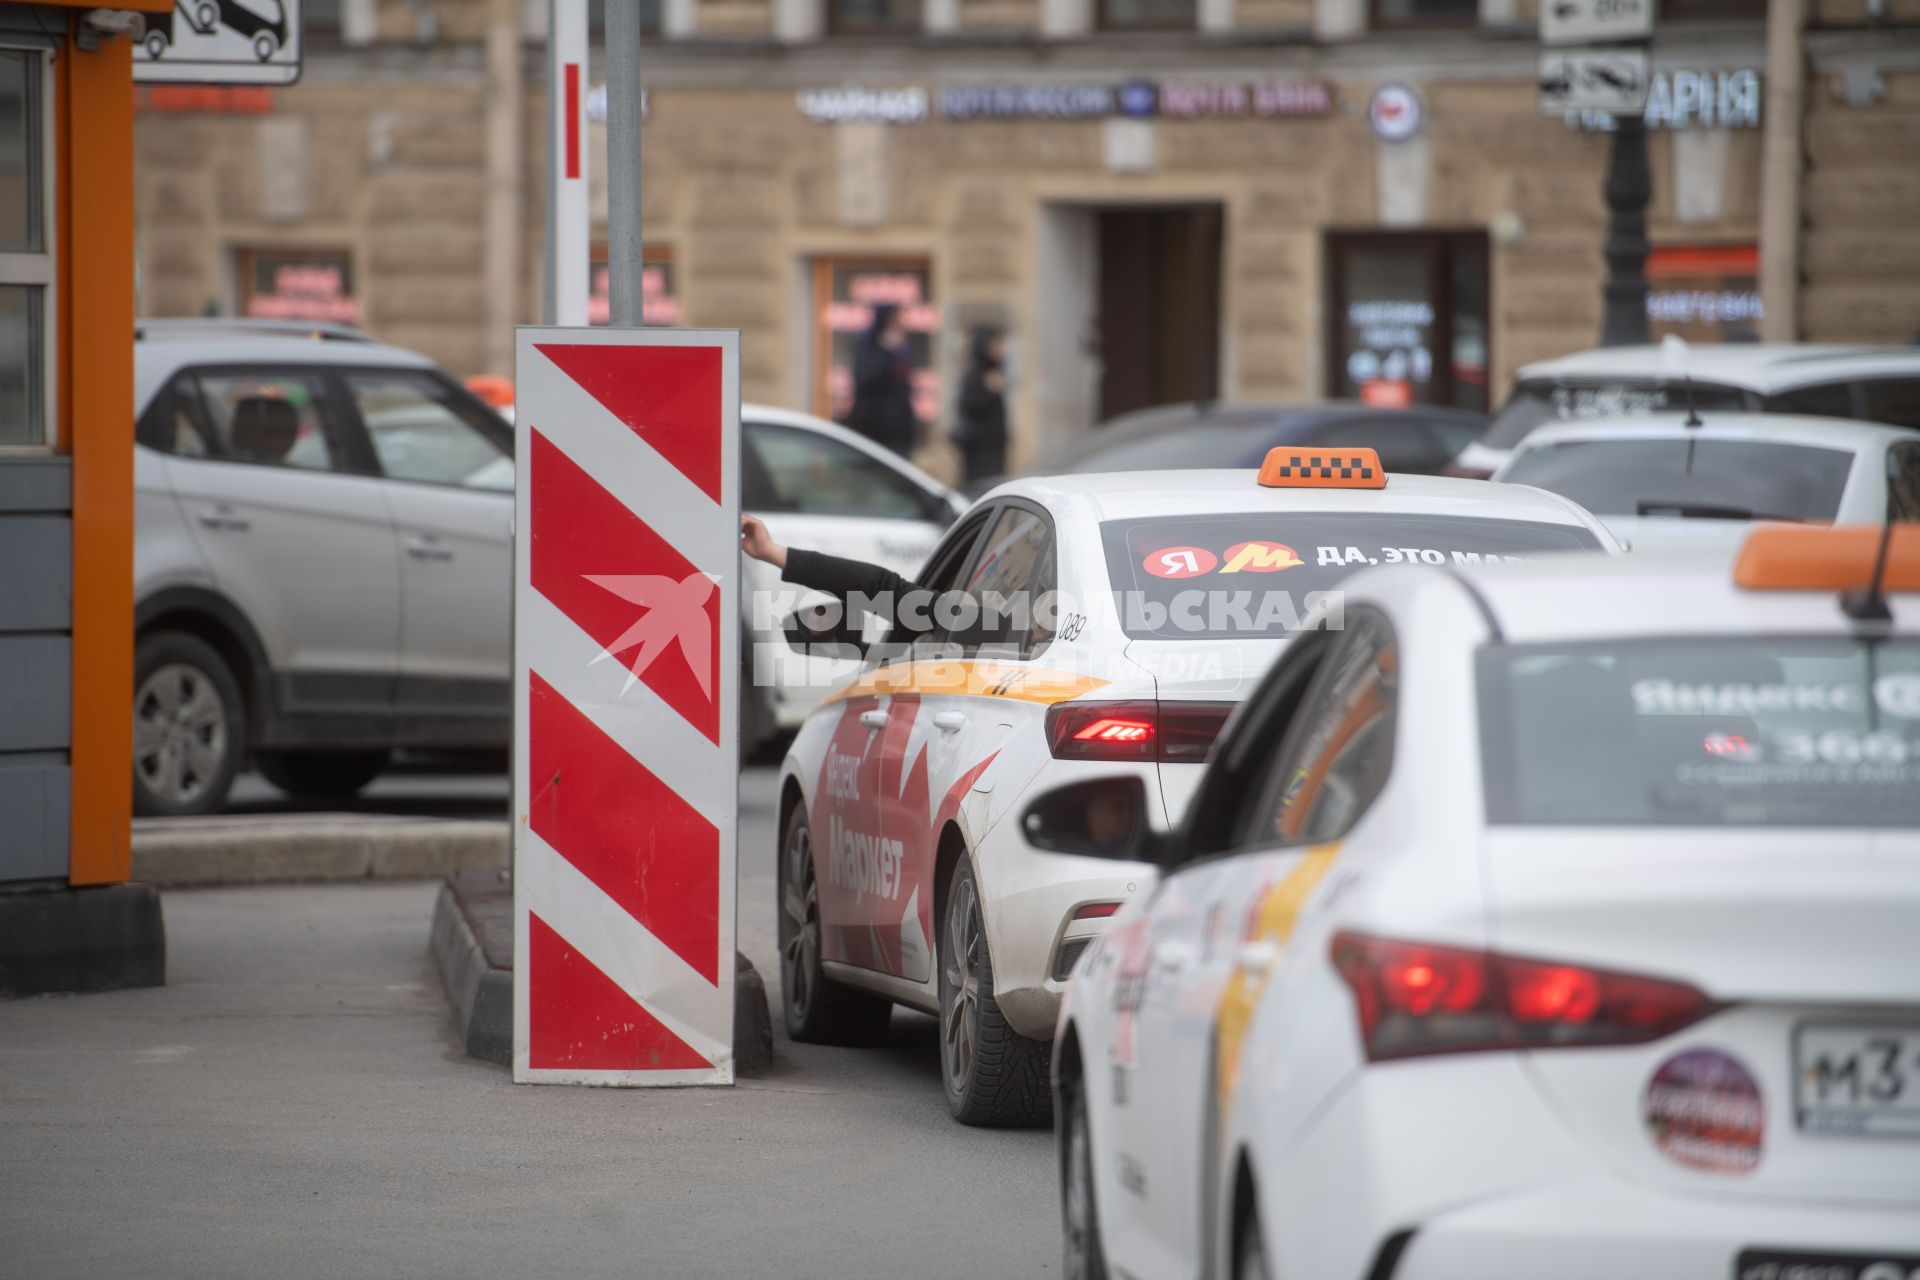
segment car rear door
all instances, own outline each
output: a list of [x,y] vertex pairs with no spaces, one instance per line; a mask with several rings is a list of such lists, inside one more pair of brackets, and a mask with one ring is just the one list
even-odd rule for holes
[[401,575],[402,593],[396,730],[400,741],[434,745],[505,743],[510,731],[513,461],[510,428],[435,372],[416,368],[365,368],[340,371],[341,399],[382,473]]
[[358,738],[388,733],[399,661],[400,572],[391,519],[380,483],[354,441],[324,371],[309,365],[258,365],[183,370],[164,391],[178,425],[168,469],[178,501],[217,586],[253,623],[274,669],[274,695],[279,713],[350,718]]

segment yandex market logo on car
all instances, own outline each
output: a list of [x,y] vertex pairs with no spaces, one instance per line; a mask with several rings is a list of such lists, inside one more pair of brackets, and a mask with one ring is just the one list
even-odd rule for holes
[[1227,549],[1225,561],[1220,570],[1222,574],[1245,572],[1273,573],[1299,566],[1303,563],[1291,547],[1277,542],[1251,540],[1239,543]]

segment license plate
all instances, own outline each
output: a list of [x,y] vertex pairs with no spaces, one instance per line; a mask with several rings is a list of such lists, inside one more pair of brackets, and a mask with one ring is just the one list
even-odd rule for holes
[[1920,1024],[1804,1023],[1796,1029],[1794,1042],[1796,1123],[1806,1132],[1827,1134],[1920,1137]]
[[1916,1280],[1920,1275],[1920,1255],[1909,1254],[1837,1253],[1814,1253],[1765,1249],[1751,1249],[1741,1252],[1736,1261],[1733,1280]]

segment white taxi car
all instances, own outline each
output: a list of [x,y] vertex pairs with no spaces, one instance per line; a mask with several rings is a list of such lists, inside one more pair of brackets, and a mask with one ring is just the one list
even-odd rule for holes
[[1151,868],[1036,852],[1009,816],[1034,787],[1120,772],[1140,781],[1157,822],[1182,812],[1216,731],[1325,593],[1358,565],[1396,561],[1454,564],[1572,549],[1619,549],[1595,518],[1556,494],[1477,481],[1384,475],[1370,449],[1323,455],[1280,449],[1259,472],[1124,473],[1016,480],[992,492],[941,541],[918,580],[943,601],[1033,600],[1030,616],[952,617],[906,660],[870,663],[809,716],[784,761],[780,798],[779,920],[786,1029],[797,1040],[862,1041],[883,1032],[894,1002],[939,1014],[948,1102],[967,1123],[1034,1123],[1049,1112],[1047,1050],[1060,993],[1076,958],[1123,902],[1152,885]]
[[[1882,529],[1757,529],[1737,559],[1565,560],[1467,572],[1369,570],[1346,583],[1345,627],[1297,638],[1219,742],[1186,827],[1171,838],[1154,836],[1155,806],[1131,781],[1082,782],[1035,798],[1023,826],[1048,846],[1159,861],[1164,879],[1123,912],[1081,963],[1060,1012],[1056,1061],[1068,1277],[1281,1276],[1334,1280],[1490,1277],[1904,1280],[1920,1268],[1920,690],[1920,596],[1839,592],[1870,580]],[[1902,526],[1885,561],[1889,591],[1920,592],[1920,530]],[[1075,820],[1095,808],[1106,816],[1098,833]]]

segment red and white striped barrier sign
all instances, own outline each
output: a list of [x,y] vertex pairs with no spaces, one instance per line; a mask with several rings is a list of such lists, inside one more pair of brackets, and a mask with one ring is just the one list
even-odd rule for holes
[[735,932],[739,603],[738,498],[738,334],[712,331],[521,328],[516,336],[517,456],[515,607],[515,1081],[624,1085],[731,1084]]

